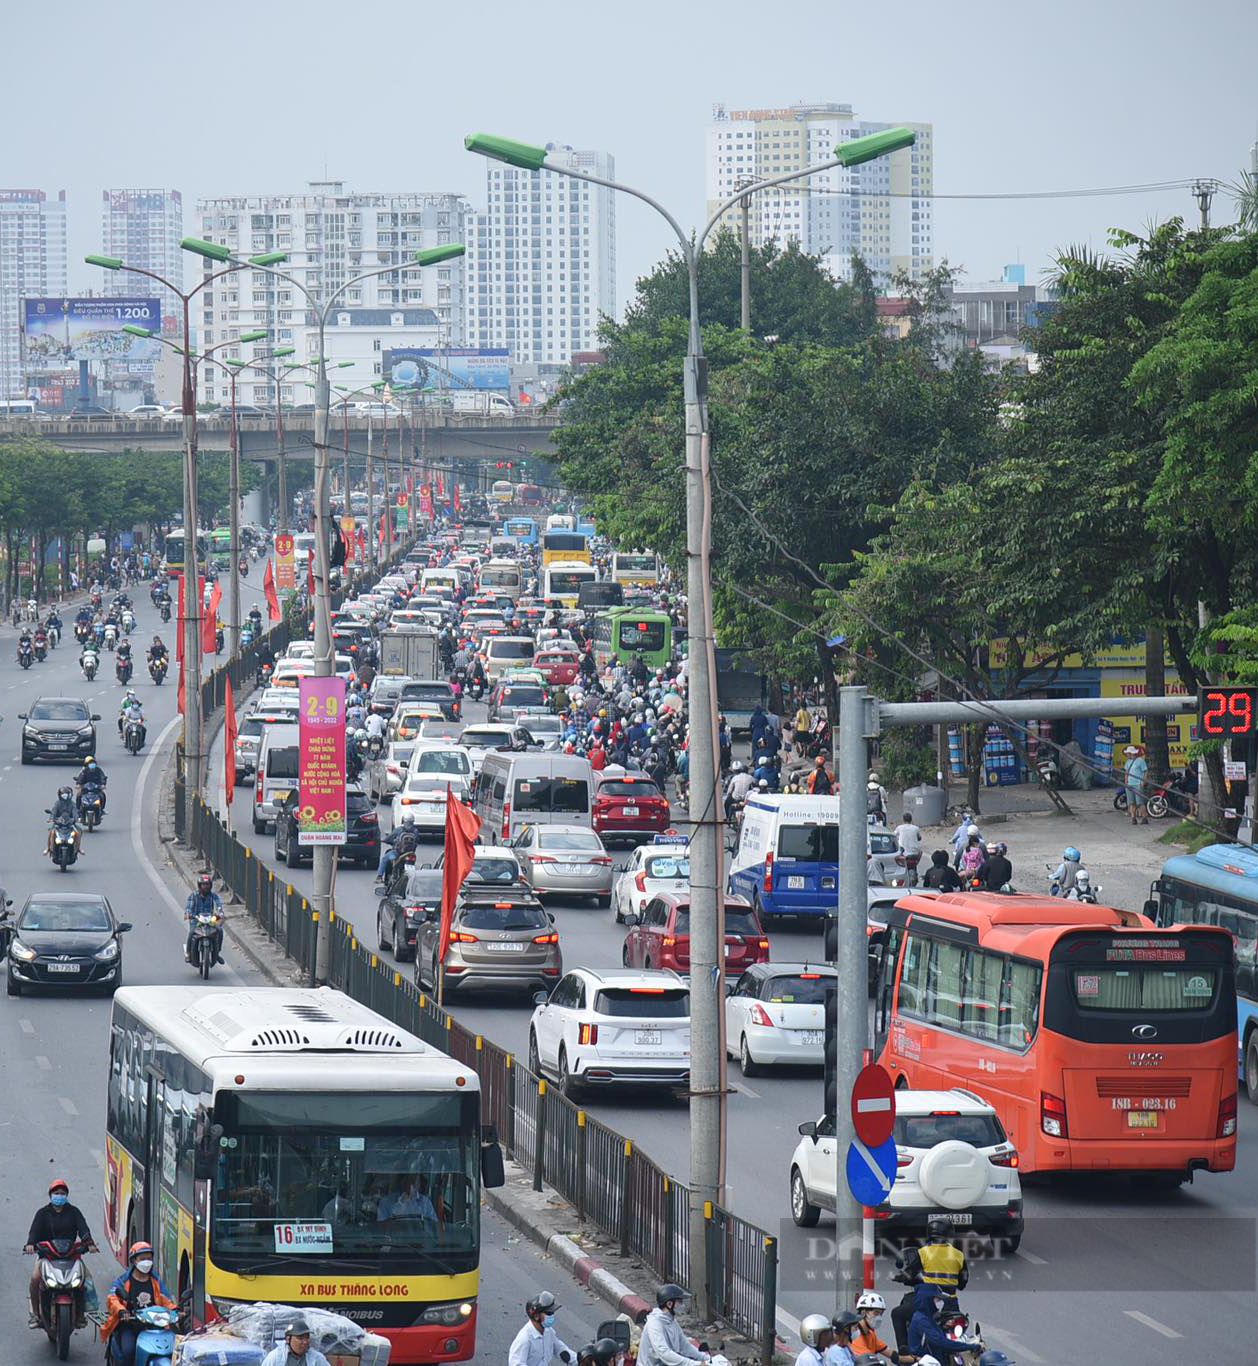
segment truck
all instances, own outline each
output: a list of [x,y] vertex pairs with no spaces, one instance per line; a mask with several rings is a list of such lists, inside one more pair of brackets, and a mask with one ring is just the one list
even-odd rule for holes
[[436,631],[417,626],[384,630],[380,639],[380,673],[387,676],[404,676],[412,678],[429,679],[438,678],[438,635]]
[[764,703],[767,693],[767,680],[751,659],[736,649],[717,647],[715,651],[717,696],[719,709],[725,717],[732,735],[749,733],[751,716],[756,706]]
[[516,411],[514,406],[504,394],[480,390],[453,390],[447,395],[445,400],[452,412],[505,417],[514,417]]

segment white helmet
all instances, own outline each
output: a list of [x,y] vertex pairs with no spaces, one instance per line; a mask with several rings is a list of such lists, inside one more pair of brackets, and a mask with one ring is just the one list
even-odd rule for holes
[[970,824],[967,829],[966,834],[967,838],[979,836],[980,832],[976,825]]
[[880,784],[880,779],[877,772],[871,772],[869,775],[869,784]]
[[799,1332],[801,1341],[807,1346],[818,1347],[824,1335],[831,1332],[831,1321],[822,1314],[814,1313],[805,1316],[801,1321]]
[[856,1303],[857,1312],[871,1311],[884,1312],[886,1308],[886,1301],[877,1291],[866,1290],[861,1293]]

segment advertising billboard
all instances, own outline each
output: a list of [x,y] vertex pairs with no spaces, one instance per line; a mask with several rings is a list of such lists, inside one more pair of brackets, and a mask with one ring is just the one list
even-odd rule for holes
[[299,787],[301,803],[297,816],[299,846],[345,844],[347,836],[346,807],[346,770],[345,679],[340,677],[310,677],[299,680]]
[[281,532],[275,536],[276,564],[276,588],[281,591],[296,591],[295,551],[295,542],[292,534]]
[[510,387],[509,349],[397,347],[384,352],[384,373],[394,385],[418,386],[425,390],[462,389],[507,391]]
[[111,360],[143,361],[156,359],[161,343],[155,338],[138,337],[123,331],[124,325],[137,325],[158,333],[161,329],[160,301],[156,298],[99,298],[30,298],[23,300],[26,365],[29,370],[62,369],[73,362]]

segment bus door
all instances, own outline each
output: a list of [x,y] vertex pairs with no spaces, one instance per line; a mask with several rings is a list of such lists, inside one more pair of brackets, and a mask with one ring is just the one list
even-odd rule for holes
[[881,1057],[889,1032],[900,951],[906,933],[902,925],[890,925],[880,933],[881,942],[878,952],[878,968],[875,981],[874,1054],[875,1058]]
[[156,1267],[165,1284],[171,1268],[163,1255],[160,1209],[160,1181],[163,1157],[163,1118],[165,1111],[165,1081],[151,1069],[147,1076],[146,1128],[144,1154],[145,1160],[143,1191],[143,1218],[137,1222],[137,1227],[143,1230],[143,1236],[154,1245]]

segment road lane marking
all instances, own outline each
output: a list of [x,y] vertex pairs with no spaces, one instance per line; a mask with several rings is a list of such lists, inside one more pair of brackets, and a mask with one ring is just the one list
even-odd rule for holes
[[1029,1348],[1015,1335],[988,1322],[986,1324],[985,1337],[992,1342],[999,1342],[1009,1349],[1009,1356],[1033,1366],[1047,1366],[1046,1359],[1039,1355]]
[[784,1329],[794,1337],[799,1338],[800,1320],[782,1308],[777,1308],[775,1318],[776,1324],[779,1329]]
[[23,1018],[19,1020],[19,1026],[22,1032],[28,1035],[33,1035],[35,1032],[35,1027],[29,1019]]
[[52,1065],[50,1059],[43,1055],[37,1055],[36,1060],[38,1066],[41,1070],[48,1071],[52,1070]]
[[1123,1314],[1127,1316],[1169,1339],[1180,1339],[1183,1335],[1161,1323],[1147,1314],[1137,1310],[1125,1310]]
[[144,794],[150,771],[171,731],[182,724],[182,718],[177,713],[150,744],[150,751],[141,769],[137,782],[131,822],[131,841],[133,849],[139,863],[165,903],[178,915],[182,917],[183,907],[173,894],[149,859],[143,847],[141,832]]
[[761,1096],[743,1081],[740,1081],[734,1089],[742,1092],[754,1099],[760,1100]]
[[73,1100],[67,1097],[58,1097],[58,1102],[69,1117],[77,1117],[79,1113],[78,1109]]
[[1032,1265],[1041,1266],[1049,1264],[1046,1260],[1034,1254],[1020,1248],[1016,1251],[1015,1255]]

